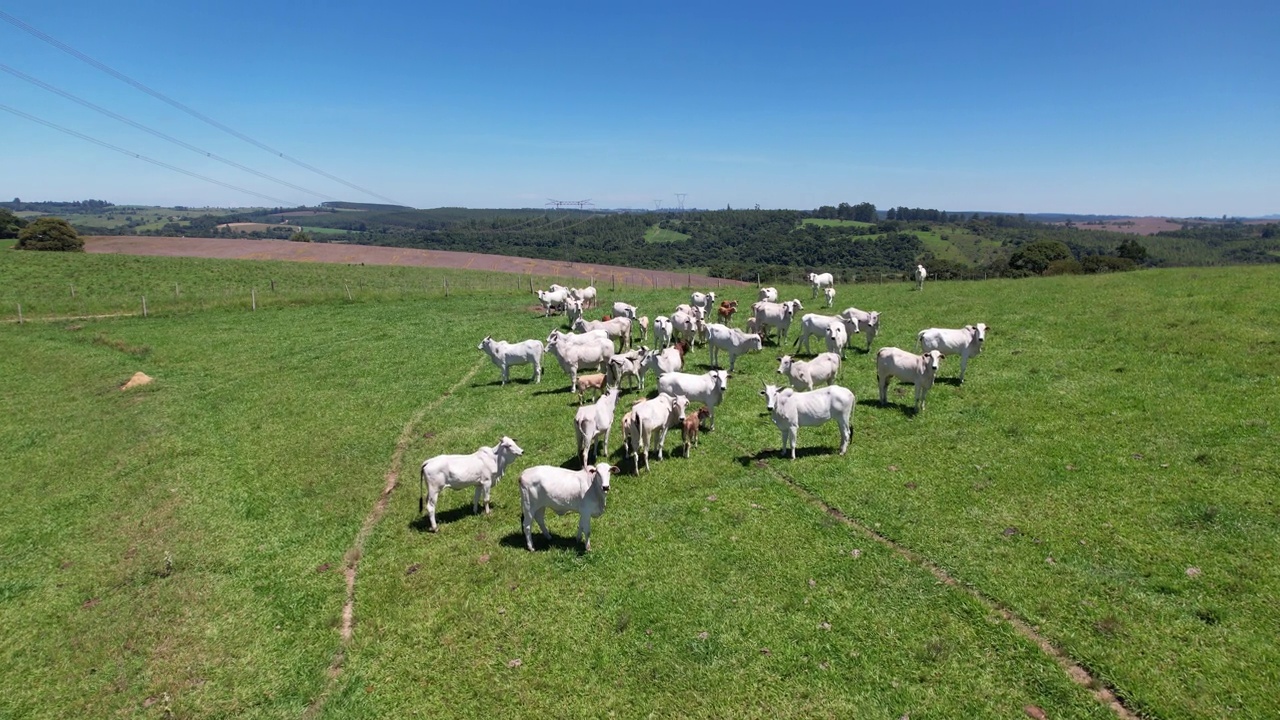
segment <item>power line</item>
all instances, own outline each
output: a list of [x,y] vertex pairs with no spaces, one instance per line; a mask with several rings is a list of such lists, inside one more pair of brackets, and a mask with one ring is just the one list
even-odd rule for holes
[[166,95],[100,62],[0,9],[0,18],[41,40],[143,92],[212,126],[285,160],[358,191],[396,205],[403,204],[331,174],[286,154],[233,129]]
[[126,124],[196,153],[225,164],[307,194],[331,200],[337,200],[337,198],[300,186],[258,171],[187,143],[76,96],[4,64],[0,62],[0,69],[16,77]]
[[227,188],[269,200],[280,206],[289,206],[293,204],[288,201],[227,183],[180,168],[136,153],[42,119],[6,105],[0,104],[0,109],[56,130],[152,164]]

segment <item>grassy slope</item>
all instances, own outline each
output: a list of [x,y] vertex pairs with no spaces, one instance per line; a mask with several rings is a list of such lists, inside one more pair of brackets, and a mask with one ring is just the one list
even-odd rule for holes
[[655,224],[647,229],[643,237],[647,243],[659,242],[657,243],[671,242],[688,239],[689,235],[675,231],[661,228]]
[[874,225],[874,223],[848,220],[830,219],[807,218],[802,220],[802,224],[810,224],[822,226],[849,227],[868,227]]
[[[396,439],[408,419],[477,365],[480,373],[416,428],[401,471],[409,482],[423,456],[472,449],[510,433],[527,449],[522,466],[567,461],[573,450],[563,375],[551,366],[542,385],[493,386],[496,371],[471,350],[478,335],[541,336],[553,323],[513,311],[523,297],[472,295],[421,302],[348,303],[87,323],[81,330],[39,324],[0,329],[0,387],[6,400],[0,481],[9,498],[1,524],[0,617],[14,632],[0,657],[0,674],[27,680],[0,700],[0,714],[60,716],[136,709],[167,692],[179,715],[295,716],[323,685],[343,590],[335,567],[380,490]],[[793,464],[762,455],[827,500],[1014,608],[1139,704],[1164,717],[1273,716],[1275,667],[1277,516],[1274,505],[1276,324],[1264,310],[1274,304],[1275,271],[1251,268],[1012,282],[934,284],[919,294],[897,285],[848,288],[858,306],[885,311],[884,343],[908,346],[917,327],[983,319],[995,329],[964,388],[940,383],[924,416],[860,405],[851,455],[806,454]],[[696,465],[674,458],[640,479],[620,478],[585,558],[566,544],[529,556],[520,547],[514,477],[497,487],[494,517],[471,517],[468,494],[444,495],[439,536],[422,534],[411,481],[396,492],[361,564],[356,637],[326,712],[333,717],[407,715],[446,703],[451,714],[486,716],[516,708],[566,715],[618,714],[1012,716],[1034,702],[1056,717],[1105,717],[1107,713],[979,605],[826,517],[755,465],[758,452],[778,445],[753,389],[774,376],[771,350],[745,360]],[[874,394],[868,358],[851,355],[845,381],[865,401]],[[152,387],[124,396],[113,389],[137,368],[160,378]],[[834,429],[802,430],[801,449],[832,446]],[[645,308],[673,304],[681,293],[628,294]],[[552,532],[570,536],[572,520],[557,519]]]

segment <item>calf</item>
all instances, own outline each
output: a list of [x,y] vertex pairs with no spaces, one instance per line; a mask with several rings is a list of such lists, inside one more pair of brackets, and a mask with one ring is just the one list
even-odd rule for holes
[[579,528],[575,539],[584,543],[585,550],[590,552],[590,531],[591,519],[603,515],[612,474],[619,469],[604,462],[577,471],[546,465],[532,467],[521,473],[519,480],[522,510],[522,527],[526,540],[526,548],[533,552],[532,525],[536,520],[545,539],[550,540],[551,536],[545,522],[545,511],[550,507],[558,516],[571,512],[579,514]]
[[639,329],[639,338],[641,342],[645,341],[647,337],[650,325],[650,320],[648,316],[641,316],[635,321]]
[[575,432],[578,450],[582,458],[583,468],[587,467],[589,453],[594,450],[599,460],[599,442],[603,441],[606,454],[619,391],[617,385],[608,389],[592,406],[578,408],[575,418]]
[[708,325],[708,342],[710,350],[710,360],[713,367],[718,367],[719,352],[723,350],[729,354],[729,371],[733,372],[737,357],[748,352],[759,351],[763,349],[763,342],[760,335],[745,333],[718,323]]
[[511,366],[524,364],[534,364],[534,382],[539,384],[542,371],[542,357],[545,350],[542,343],[533,339],[514,344],[503,341],[494,341],[491,336],[486,336],[477,347],[488,355],[492,362],[501,369],[502,385],[506,384],[509,378],[509,371]]
[[718,319],[725,325],[729,325],[733,316],[737,310],[738,302],[734,300],[732,301],[722,301],[718,309]]
[[891,378],[895,377],[905,382],[912,383],[915,387],[915,410],[917,414],[923,410],[928,392],[933,385],[939,362],[946,356],[935,350],[931,350],[923,355],[917,355],[895,347],[886,347],[877,352],[876,361],[881,406],[887,404],[887,389]]
[[683,422],[682,435],[684,457],[689,458],[691,447],[696,447],[698,444],[700,427],[702,420],[709,416],[709,411],[707,407],[703,406],[698,408],[697,412],[692,414],[687,414]]
[[480,447],[475,453],[468,455],[438,455],[424,461],[421,468],[419,513],[424,511],[423,489],[426,493],[425,508],[428,515],[431,532],[438,532],[435,513],[438,496],[442,489],[474,486],[473,513],[477,512],[480,499],[483,493],[485,515],[490,514],[490,490],[500,480],[509,464],[524,453],[512,438],[504,436],[495,447]]
[[665,348],[671,343],[673,336],[673,327],[669,317],[660,315],[655,317],[653,323],[653,327],[654,347],[660,350]]
[[961,364],[959,382],[963,383],[968,361],[980,353],[984,345],[985,335],[989,328],[982,322],[975,325],[968,325],[961,329],[948,329],[932,328],[921,331],[917,336],[922,351],[937,350],[945,354],[959,355]]
[[583,313],[583,301],[571,296],[564,301],[564,307],[567,320],[571,328],[576,320],[582,317]]
[[826,305],[825,306],[829,308],[833,306],[834,300],[836,293],[835,289],[832,287],[828,287],[824,289],[824,293],[826,301]]
[[723,400],[727,384],[728,373],[723,370],[714,370],[702,375],[697,375],[677,372],[663,374],[658,379],[658,388],[662,393],[686,397],[691,401],[698,401],[703,403],[710,409],[709,430],[715,430],[715,409]]
[[917,290],[922,290],[924,282],[928,273],[923,265],[918,264],[914,274],[917,285]]
[[602,393],[606,385],[606,375],[603,373],[593,373],[595,374],[579,375],[577,378],[574,389],[578,396],[578,401],[579,405],[583,404],[586,390],[596,390],[596,395],[593,401]]
[[842,359],[844,356],[844,350],[848,340],[848,335],[843,323],[835,323],[827,328],[826,335],[826,345],[828,353],[837,353]]
[[639,475],[641,454],[643,453],[645,470],[649,470],[649,450],[655,434],[659,435],[657,443],[658,449],[658,459],[662,459],[666,436],[669,428],[678,425],[685,418],[688,398],[684,396],[674,396],[664,392],[654,398],[637,402],[628,414],[630,419],[624,418],[624,428],[627,432],[627,441],[632,454],[635,471]]
[[818,383],[824,383],[829,386],[833,385],[840,367],[840,357],[833,353],[822,353],[807,361],[797,360],[788,355],[781,356],[778,373],[787,377],[794,388],[807,391],[813,390]]
[[782,454],[785,458],[789,447],[791,460],[795,459],[799,427],[817,426],[834,419],[838,424],[841,437],[840,454],[846,453],[851,437],[851,416],[855,403],[855,395],[849,390],[841,386],[831,386],[807,392],[799,392],[789,388],[779,390],[775,385],[766,385],[760,394],[766,397],[768,409],[776,426],[781,432]]

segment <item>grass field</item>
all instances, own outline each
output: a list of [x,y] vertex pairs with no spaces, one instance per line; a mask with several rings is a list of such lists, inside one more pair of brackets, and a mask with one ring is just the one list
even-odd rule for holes
[[661,228],[656,225],[653,225],[645,231],[644,238],[647,243],[658,243],[678,241],[688,239],[689,235],[675,231]]
[[[1253,267],[930,285],[920,294],[901,284],[847,287],[841,299],[884,314],[879,345],[911,346],[916,329],[985,320],[993,330],[961,387],[950,359],[923,415],[906,412],[910,387],[894,387],[890,407],[877,407],[870,357],[850,351],[842,382],[860,397],[850,454],[836,457],[833,426],[802,429],[798,461],[777,458],[778,432],[763,414],[760,381],[776,381],[776,348],[741,359],[716,425],[690,459],[668,458],[637,479],[624,464],[585,556],[571,540],[575,519],[550,518],[555,542],[524,551],[515,478],[526,466],[569,463],[574,453],[567,379],[552,361],[538,386],[521,367],[506,388],[475,346],[481,337],[543,337],[558,321],[533,316],[525,292],[477,289],[443,298],[365,291],[351,303],[325,289],[260,309],[216,301],[160,316],[0,326],[0,484],[7,496],[0,523],[0,618],[9,632],[0,652],[0,716],[371,717],[538,715],[560,717],[1026,717],[1034,705],[1054,719],[1116,716],[998,613],[1006,607],[1144,716],[1167,718],[1277,717],[1280,533],[1276,488],[1280,322],[1274,315],[1280,271]],[[433,271],[1,252],[0,287],[37,307],[62,308],[65,277],[128,294],[139,279],[181,277],[210,294],[273,276],[280,286],[330,288],[359,274],[367,288],[431,285]],[[418,464],[438,452],[468,452],[507,433],[526,453],[494,491],[494,515],[472,516],[469,492],[441,496],[439,535],[426,534],[414,496]],[[345,565],[358,559],[352,639],[340,640]],[[648,315],[687,299],[680,290],[626,293]],[[138,369],[157,381],[124,394],[116,388]],[[390,477],[397,478],[383,517],[374,512]],[[956,580],[946,585],[924,563]]]
[[828,227],[870,227],[876,223],[871,223],[859,221],[832,219],[805,218],[801,224],[809,224]]

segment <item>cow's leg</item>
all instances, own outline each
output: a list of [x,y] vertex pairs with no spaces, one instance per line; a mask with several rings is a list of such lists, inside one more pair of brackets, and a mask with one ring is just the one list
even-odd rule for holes
[[432,487],[429,486],[428,494],[427,509],[431,532],[438,532],[435,512],[438,498],[440,492],[440,488]]

